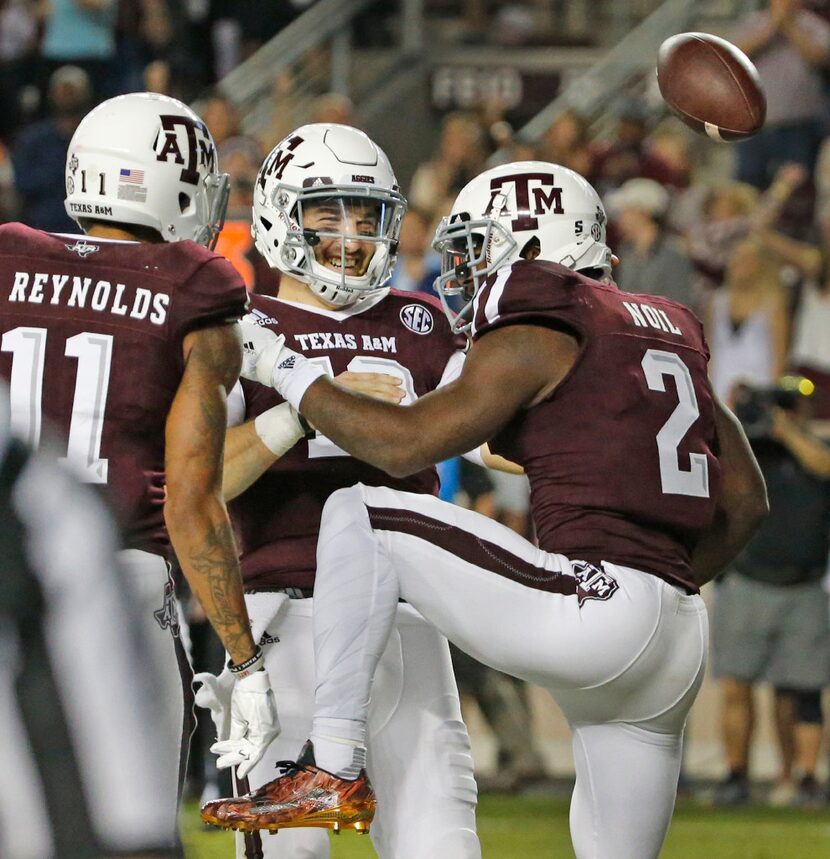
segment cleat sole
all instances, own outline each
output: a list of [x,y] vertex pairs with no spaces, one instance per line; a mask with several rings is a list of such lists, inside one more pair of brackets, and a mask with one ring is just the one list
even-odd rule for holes
[[369,833],[375,810],[374,804],[361,807],[352,806],[347,809],[328,809],[310,814],[292,821],[264,823],[258,825],[256,820],[236,820],[231,823],[212,818],[203,817],[203,821],[221,829],[245,832],[266,831],[274,835],[281,829],[306,827],[331,829],[338,836],[343,830],[352,829],[361,834]]

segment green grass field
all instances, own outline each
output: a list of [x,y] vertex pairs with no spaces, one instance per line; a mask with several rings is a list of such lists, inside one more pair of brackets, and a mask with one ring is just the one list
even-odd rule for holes
[[[830,856],[830,811],[814,813],[756,808],[727,811],[704,808],[689,802],[680,802],[661,859],[823,859]],[[480,799],[478,819],[484,859],[574,859],[568,836],[567,799],[563,797],[485,795]],[[195,806],[187,810],[185,826],[188,859],[232,859],[232,835],[217,831],[206,832],[201,826]],[[332,859],[366,859],[375,855],[368,838],[348,831],[333,839]]]

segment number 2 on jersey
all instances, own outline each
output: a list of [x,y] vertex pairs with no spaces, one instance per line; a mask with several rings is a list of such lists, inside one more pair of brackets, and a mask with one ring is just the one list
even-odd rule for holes
[[703,453],[689,453],[690,467],[688,471],[680,468],[678,453],[678,446],[700,414],[691,374],[687,367],[678,354],[661,350],[649,349],[643,357],[642,366],[649,390],[666,393],[665,376],[673,376],[679,403],[656,436],[662,493],[709,498],[708,461]]
[[[66,460],[90,483],[107,483],[108,459],[100,459],[100,452],[109,382],[113,343],[112,335],[84,332],[66,339],[64,355],[77,359],[77,372],[69,430]],[[42,397],[47,335],[47,328],[19,327],[3,333],[0,351],[12,353],[13,359],[10,383],[11,427],[33,447],[39,445],[42,423]]]

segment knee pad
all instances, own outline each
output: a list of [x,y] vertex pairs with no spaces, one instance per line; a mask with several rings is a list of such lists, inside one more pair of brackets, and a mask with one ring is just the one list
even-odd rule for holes
[[795,693],[795,706],[796,718],[799,723],[816,724],[822,724],[821,692],[818,690],[800,690]]
[[439,743],[447,752],[443,775],[448,792],[452,800],[474,810],[477,802],[477,787],[475,781],[470,742],[466,727],[462,721],[448,720],[439,727],[440,736]]
[[775,687],[775,693],[779,696],[786,696],[792,699],[795,717],[798,723],[817,724],[822,724],[821,690],[808,690],[789,687]]

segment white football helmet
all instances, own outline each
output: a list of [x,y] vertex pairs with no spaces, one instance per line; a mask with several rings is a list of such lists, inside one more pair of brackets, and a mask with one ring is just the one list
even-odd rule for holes
[[[611,272],[611,251],[606,245],[606,215],[599,197],[591,185],[574,171],[547,161],[511,162],[486,171],[469,182],[458,195],[449,216],[443,219],[437,229],[434,246],[442,255],[442,272],[434,284],[455,333],[469,330],[473,299],[487,277],[500,268],[522,258],[555,262],[574,270],[596,269],[606,276]],[[454,310],[447,298],[462,294],[468,301],[460,311]]]
[[92,110],[80,123],[69,145],[66,166],[66,211],[79,225],[83,219],[110,221],[153,228],[168,242],[190,239],[212,248],[222,227],[228,196],[228,176],[218,172],[216,149],[211,134],[202,120],[184,104],[175,99],[155,93],[134,93],[109,99]]
[[[266,158],[258,174],[254,195],[252,232],[256,246],[271,266],[306,283],[315,294],[332,306],[346,306],[383,288],[391,273],[396,257],[401,221],[407,206],[386,155],[365,133],[348,126],[320,122],[300,127],[278,144]],[[355,260],[353,248],[368,244],[375,246],[368,258]],[[315,250],[332,255],[327,265],[318,259]]]

